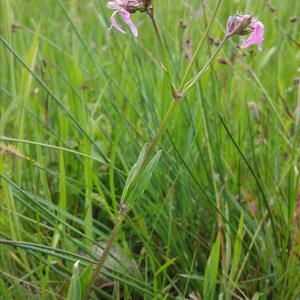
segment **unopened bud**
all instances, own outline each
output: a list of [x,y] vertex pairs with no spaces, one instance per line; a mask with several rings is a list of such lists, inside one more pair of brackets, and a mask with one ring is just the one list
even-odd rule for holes
[[152,4],[152,0],[144,0],[144,3],[146,7],[148,7]]
[[120,215],[124,216],[126,212],[127,206],[123,201],[120,203],[119,214]]
[[242,36],[251,33],[254,29],[252,25],[253,23],[253,17],[249,15],[241,15],[237,13],[234,17],[229,17],[227,25],[227,30],[226,35],[229,37],[235,34]]
[[130,13],[132,14],[138,11],[142,13],[146,12],[150,6],[152,2],[152,0],[128,0],[127,5],[127,6],[126,10]]

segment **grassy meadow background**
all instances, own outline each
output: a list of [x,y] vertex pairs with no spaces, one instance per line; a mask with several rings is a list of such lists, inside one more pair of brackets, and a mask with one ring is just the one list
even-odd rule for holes
[[[256,16],[266,26],[262,53],[255,46],[242,51],[239,37],[233,37],[224,47],[210,68],[191,92],[181,100],[158,147],[162,154],[145,193],[137,199],[128,214],[108,259],[90,295],[91,299],[300,299],[300,275],[299,254],[300,250],[299,127],[300,114],[299,61],[299,21],[300,1],[224,0],[195,69],[195,73],[207,61],[224,35],[228,16],[238,11]],[[108,30],[110,13],[103,0],[45,0],[41,1],[0,0],[0,290],[0,299],[66,299],[75,261],[80,260],[80,275],[88,264],[95,263],[110,233],[119,208],[120,199],[129,170],[136,161],[144,144],[150,141],[161,121],[171,100],[170,88],[161,64],[160,50],[148,16],[137,13],[132,18],[139,28],[139,38]],[[157,20],[170,55],[172,73],[178,85],[216,4],[214,0],[154,0]],[[218,214],[224,225],[220,231],[217,225]],[[218,200],[221,205],[219,215],[216,208]]]

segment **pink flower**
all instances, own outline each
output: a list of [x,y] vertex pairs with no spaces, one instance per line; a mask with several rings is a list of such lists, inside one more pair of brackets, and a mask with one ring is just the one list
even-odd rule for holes
[[260,22],[255,20],[255,22],[253,25],[254,29],[252,33],[250,35],[248,39],[244,40],[242,46],[241,44],[241,48],[246,48],[252,45],[257,45],[259,50],[262,51],[262,44],[264,33],[264,25]]
[[138,31],[131,19],[131,14],[139,10],[139,5],[141,5],[143,1],[135,0],[112,0],[107,3],[107,7],[111,9],[115,10],[112,15],[110,21],[111,19],[111,26],[110,30],[113,27],[117,29],[119,31],[123,33],[126,33],[122,27],[117,23],[116,19],[116,15],[119,13],[122,17],[124,21],[129,27],[134,36],[137,37],[138,35]]
[[257,45],[259,50],[262,51],[262,43],[264,35],[264,25],[252,16],[248,15],[241,15],[238,13],[232,17],[232,16],[228,19],[226,35],[228,38],[236,34],[242,36],[250,33],[249,37],[242,42],[241,48],[246,48],[252,45]]

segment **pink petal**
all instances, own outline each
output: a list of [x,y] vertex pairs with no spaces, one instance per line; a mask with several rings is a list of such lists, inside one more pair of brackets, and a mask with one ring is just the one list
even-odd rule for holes
[[242,43],[241,48],[246,48],[252,45],[257,45],[259,50],[262,51],[262,44],[264,33],[264,26],[261,22],[257,21],[254,25],[254,30],[250,35],[248,39],[244,40],[243,45]]
[[107,7],[111,9],[118,10],[123,8],[127,6],[127,0],[112,0],[107,3]]
[[112,15],[110,19],[111,21],[111,26],[110,30],[113,27],[117,29],[119,31],[123,33],[126,33],[121,26],[117,23],[116,19],[116,15],[118,12],[119,11],[115,11]]
[[235,18],[231,16],[230,16],[227,23],[227,28],[226,35],[229,36],[231,35],[234,29],[234,22]]
[[120,13],[125,23],[129,26],[131,31],[136,38],[138,35],[138,31],[136,27],[132,21],[130,12],[127,11],[128,0],[112,0],[107,3],[107,7],[115,10],[111,17],[111,26],[110,30],[113,27],[117,29],[119,31],[123,33],[126,33],[123,28],[123,27],[118,24],[116,18],[116,13]]
[[138,31],[136,27],[132,21],[131,18],[130,13],[126,11],[122,11],[121,13],[124,21],[130,28],[134,36],[137,37],[138,35]]

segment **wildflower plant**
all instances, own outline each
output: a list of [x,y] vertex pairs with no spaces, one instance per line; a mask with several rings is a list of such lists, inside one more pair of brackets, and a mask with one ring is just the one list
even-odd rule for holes
[[[155,151],[160,139],[167,127],[176,108],[190,89],[192,89],[207,70],[228,39],[236,35],[241,36],[250,35],[247,39],[243,41],[241,48],[246,48],[252,45],[257,45],[259,50],[262,50],[262,45],[264,30],[264,25],[252,16],[248,15],[242,15],[238,13],[234,17],[229,17],[224,38],[211,56],[203,66],[202,69],[192,76],[192,70],[195,66],[201,51],[206,41],[222,2],[222,0],[218,0],[216,7],[204,33],[186,70],[178,87],[175,86],[165,45],[161,36],[156,20],[154,12],[154,3],[150,0],[112,0],[107,3],[108,8],[114,10],[110,20],[111,24],[110,29],[114,28],[121,33],[126,33],[122,26],[117,22],[116,17],[118,13],[129,27],[134,36],[138,37],[138,30],[132,19],[132,15],[139,11],[149,16],[153,26],[163,58],[164,69],[169,80],[171,101],[168,109],[160,125],[149,144],[144,146],[136,163],[130,171],[122,194],[119,212],[114,227],[108,240],[106,246],[92,275],[85,293],[85,299],[87,299],[89,292],[93,285],[107,257],[127,213],[134,206],[134,201],[145,189],[158,162],[161,153],[159,150],[155,155]],[[224,248],[223,242],[221,203],[217,197],[216,203],[219,231],[219,243],[221,248]],[[215,245],[215,249],[219,248]]]
[[[300,82],[297,62],[299,18],[294,13],[300,9],[300,1],[244,1],[154,0],[38,1],[0,0],[0,9],[0,211],[1,234],[0,245],[0,298],[7,299],[125,299],[206,299],[299,299],[300,199],[299,147],[300,143]],[[268,36],[263,41],[264,28]]]

